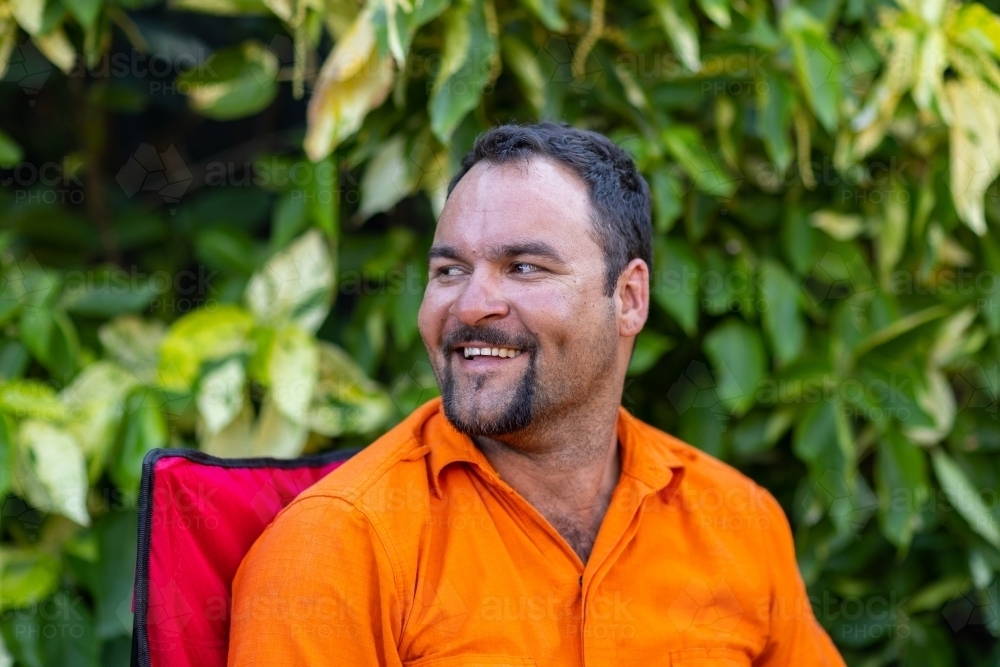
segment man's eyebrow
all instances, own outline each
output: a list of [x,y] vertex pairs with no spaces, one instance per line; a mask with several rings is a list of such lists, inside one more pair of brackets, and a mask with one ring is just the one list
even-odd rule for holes
[[428,253],[428,260],[432,260],[438,258],[456,260],[460,259],[459,254],[454,247],[446,245],[432,245]]
[[487,258],[491,261],[498,261],[524,255],[543,257],[558,263],[566,263],[559,252],[551,245],[542,241],[525,241],[491,246],[487,252]]
[[[542,241],[525,241],[493,245],[488,248],[486,254],[487,260],[494,262],[519,256],[527,255],[547,258],[554,262],[565,263],[565,261],[557,250],[551,245]],[[433,260],[439,258],[460,261],[462,257],[455,247],[447,245],[433,245],[428,252],[428,259]]]

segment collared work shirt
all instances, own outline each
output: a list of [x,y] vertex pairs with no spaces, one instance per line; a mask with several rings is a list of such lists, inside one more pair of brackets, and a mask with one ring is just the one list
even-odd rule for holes
[[779,505],[767,492],[730,467],[619,410],[617,429],[623,470],[586,565],[541,514],[501,479],[472,440],[449,425],[436,398],[297,498],[272,523],[245,558],[234,581],[229,667],[360,665],[427,667],[526,665],[561,667],[626,665],[840,667],[845,664],[813,616],[797,567],[789,526]]

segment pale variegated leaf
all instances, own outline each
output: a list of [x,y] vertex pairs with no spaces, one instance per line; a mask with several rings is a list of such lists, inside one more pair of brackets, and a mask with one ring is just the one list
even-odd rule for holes
[[364,221],[376,213],[387,211],[415,189],[420,175],[418,167],[406,154],[406,141],[402,135],[396,135],[381,144],[367,166],[361,184],[362,199],[358,215]]
[[196,400],[199,413],[204,420],[207,433],[213,435],[225,428],[233,420],[243,407],[243,391],[246,378],[245,366],[239,358],[231,358],[207,373],[202,378]]
[[42,35],[33,35],[33,41],[43,55],[63,72],[68,74],[72,70],[76,60],[76,51],[63,29],[59,28]]
[[88,472],[90,479],[95,480],[104,468],[109,453],[112,448],[123,412],[125,398],[129,391],[138,384],[138,380],[125,369],[110,361],[101,361],[87,367],[75,377],[72,383],[60,392],[60,398],[67,406],[68,419],[65,426],[75,438],[88,462]]
[[202,370],[202,364],[207,361],[219,360],[237,354],[249,354],[253,348],[250,334],[254,324],[254,317],[252,313],[236,305],[223,305],[216,308],[193,311],[174,322],[163,339],[160,350],[159,369],[159,381],[165,388],[180,392],[189,391]]
[[301,454],[308,436],[308,427],[287,418],[272,400],[265,399],[252,437],[250,456],[267,456],[281,458],[293,458]]
[[70,432],[53,424],[35,420],[27,420],[20,425],[19,435],[26,464],[44,495],[39,494],[39,488],[30,486],[26,489],[33,504],[40,509],[61,514],[84,526],[91,524],[86,504],[88,485],[86,463],[79,444]]
[[319,230],[313,229],[304,234],[286,248],[273,256],[267,263],[251,277],[245,292],[245,300],[251,311],[261,323],[271,326],[277,326],[290,321],[310,332],[316,331],[321,325],[329,310],[333,287],[333,269],[332,260],[325,240]]
[[315,339],[306,331],[295,325],[289,325],[277,331],[270,356],[269,363],[270,397],[274,405],[287,417],[298,423],[306,421],[307,413],[319,376],[319,350]]
[[946,91],[954,116],[950,131],[950,153],[951,191],[956,210],[962,221],[980,236],[986,233],[986,223],[984,209],[984,196],[987,189],[1000,172],[1000,102],[994,93],[984,86],[960,80],[953,80],[946,83]]
[[328,155],[345,139],[357,131],[369,111],[383,102],[391,89],[395,77],[392,59],[379,56],[370,10],[366,8],[355,19],[351,28],[338,42],[324,64],[314,93],[308,108],[308,129],[305,141],[306,152],[312,161],[319,161]]

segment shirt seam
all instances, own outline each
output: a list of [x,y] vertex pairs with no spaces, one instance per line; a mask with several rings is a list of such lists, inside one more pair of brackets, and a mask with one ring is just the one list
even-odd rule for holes
[[[319,493],[310,496],[296,499],[284,509],[288,509],[295,505],[306,502],[311,499],[325,498],[342,502],[348,505],[364,517],[371,526],[388,561],[392,570],[393,580],[397,595],[401,605],[405,604],[405,596],[401,581],[402,577],[397,562],[401,560],[393,542],[384,533],[384,524],[376,519],[370,514],[371,508],[356,501],[334,493]],[[400,629],[400,642],[402,639],[402,632],[404,621],[401,608]]]
[[389,457],[373,470],[361,481],[339,492],[317,491],[312,494],[316,496],[339,497],[354,503],[394,466],[402,461],[403,457],[413,449],[411,445],[417,441],[416,436],[410,435],[401,443],[394,456]]
[[[391,567],[398,598],[401,604],[400,615],[400,635],[399,639],[401,643],[405,620],[402,606],[406,603],[405,592],[402,585],[402,575],[399,564],[401,560],[395,545],[386,533],[384,523],[369,513],[372,509],[359,503],[351,503],[355,508],[364,515],[371,524],[377,535]],[[405,610],[409,612],[409,604]]]

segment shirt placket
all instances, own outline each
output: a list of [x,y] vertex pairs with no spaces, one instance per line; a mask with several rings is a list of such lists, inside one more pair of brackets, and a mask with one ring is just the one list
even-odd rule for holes
[[[595,542],[594,547],[581,579],[581,624],[580,631],[582,664],[591,667],[614,664],[617,650],[616,639],[620,629],[616,623],[604,623],[615,620],[615,614],[626,591],[613,591],[610,595],[602,592],[601,584],[623,550],[637,532],[642,504],[655,491],[644,482],[624,473],[615,490]],[[606,617],[610,610],[610,618]]]

